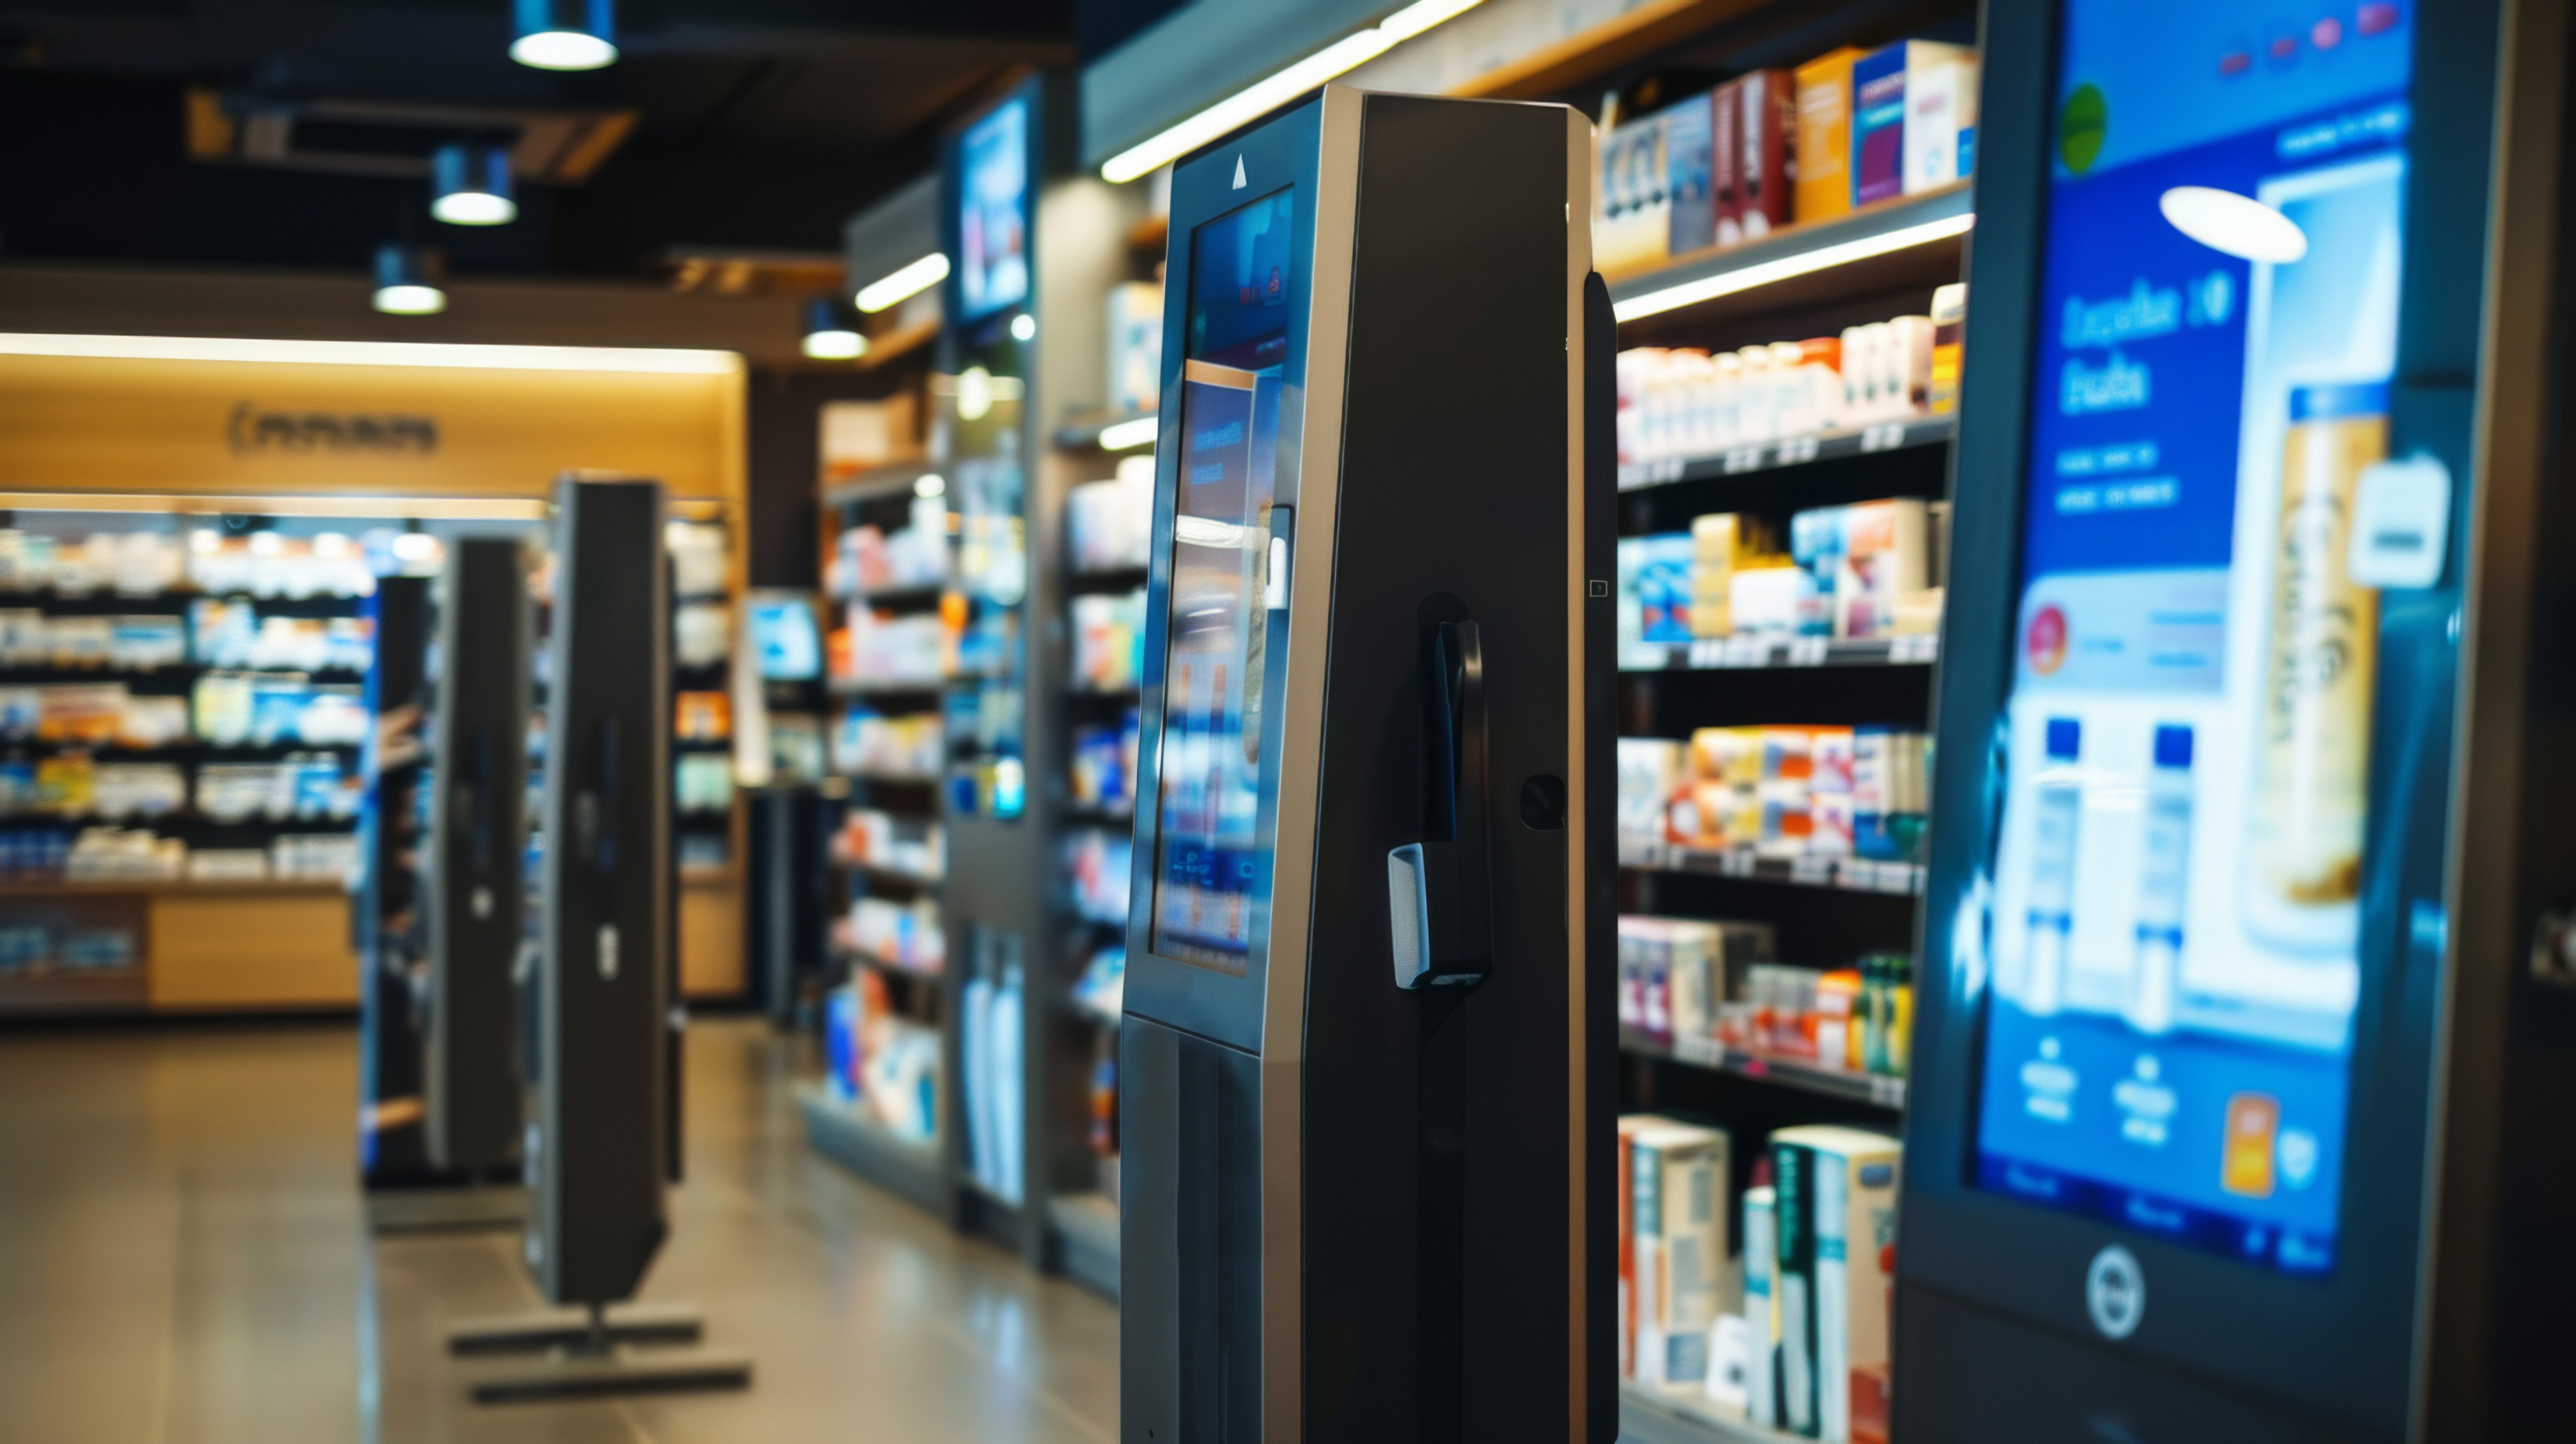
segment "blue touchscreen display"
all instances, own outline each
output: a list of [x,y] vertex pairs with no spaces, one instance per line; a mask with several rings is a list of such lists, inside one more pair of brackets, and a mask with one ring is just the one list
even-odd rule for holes
[[1284,366],[1289,356],[1293,190],[1281,190],[1201,225],[1193,236],[1178,430],[1179,442],[1160,744],[1152,950],[1162,956],[1230,973],[1247,972],[1267,843],[1259,834],[1260,743],[1269,637],[1285,613],[1284,577],[1271,577],[1270,509],[1284,477],[1279,438]]
[[2069,0],[2057,84],[2002,831],[1992,871],[1990,985],[1974,1168],[1978,1186],[2298,1274],[2334,1268],[2360,955],[2357,943],[2380,594],[2351,571],[2353,517],[2386,458],[2408,156],[2412,9],[2391,3],[2302,3],[2258,15],[2235,0]]

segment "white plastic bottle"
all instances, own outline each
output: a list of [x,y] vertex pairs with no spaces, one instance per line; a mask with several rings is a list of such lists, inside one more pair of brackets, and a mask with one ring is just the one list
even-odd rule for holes
[[2144,1033],[2160,1035],[2172,1029],[2186,904],[2193,808],[2192,788],[2193,730],[2186,725],[2162,725],[2157,727],[2144,826],[2136,928],[2136,944],[2126,1014],[2131,1026]]
[[2021,1005],[2026,1012],[2040,1016],[2054,1015],[2063,1006],[2072,915],[2082,785],[2076,771],[2081,741],[2080,721],[2070,718],[2050,718],[2046,724],[2046,762],[2036,780],[2028,901],[2028,963]]

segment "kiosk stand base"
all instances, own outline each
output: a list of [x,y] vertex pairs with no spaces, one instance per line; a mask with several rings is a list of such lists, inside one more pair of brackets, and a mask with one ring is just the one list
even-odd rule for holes
[[371,1191],[365,1196],[369,1230],[376,1234],[523,1228],[527,1220],[528,1202],[525,1189],[516,1185],[445,1188],[418,1188]]
[[683,1348],[635,1350],[634,1345],[692,1345],[702,1337],[702,1321],[694,1306],[665,1304],[628,1306],[612,1313],[603,1307],[554,1310],[510,1319],[480,1321],[460,1326],[450,1333],[450,1353],[464,1358],[543,1351],[549,1357],[525,1366],[479,1376],[469,1386],[476,1403],[499,1403],[607,1395],[747,1388],[753,1368],[747,1356],[737,1352]]

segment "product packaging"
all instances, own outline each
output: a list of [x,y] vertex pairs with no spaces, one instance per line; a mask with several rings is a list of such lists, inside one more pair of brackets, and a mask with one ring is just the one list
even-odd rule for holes
[[1888,1363],[1888,1303],[1892,1277],[1900,1148],[1896,1138],[1836,1125],[1780,1129],[1770,1140],[1776,1180],[1778,1295],[1781,1326],[1782,1426],[1791,1432],[1846,1444],[1850,1439],[1851,1378],[1855,1370],[1875,1369]]
[[1866,52],[1845,46],[1796,68],[1794,79],[1797,127],[1795,140],[1798,170],[1795,186],[1794,217],[1800,224],[1828,220],[1849,212],[1854,204],[1850,158],[1853,153],[1852,111],[1854,67]]
[[1708,1329],[1726,1302],[1728,1138],[1722,1131],[1679,1123],[1662,1123],[1638,1128],[1630,1137],[1636,1292],[1636,1377],[1648,1386],[1701,1388],[1706,1375]]
[[1932,348],[1929,368],[1927,410],[1939,416],[1956,412],[1963,357],[1964,324],[1967,288],[1963,282],[1941,286],[1934,291],[1929,318],[1933,327]]
[[1154,411],[1158,405],[1161,377],[1161,360],[1163,287],[1151,281],[1131,281],[1112,286],[1107,297],[1108,410],[1119,415]]
[[1853,639],[1881,638],[1895,634],[1898,600],[1923,590],[1928,580],[1929,526],[1926,504],[1918,499],[1890,499],[1839,508],[1840,545],[1836,552],[1834,584],[1835,636]]
[[1715,240],[1715,210],[1712,198],[1713,115],[1710,95],[1703,94],[1683,100],[1661,113],[1666,132],[1665,179],[1668,209],[1667,254],[1680,255],[1709,247]]
[[1713,239],[1718,246],[1732,246],[1744,240],[1742,220],[1742,187],[1741,100],[1737,84],[1730,82],[1715,89],[1708,98],[1711,117],[1711,202]]
[[1745,240],[1756,239],[1791,222],[1794,206],[1794,164],[1798,116],[1795,82],[1787,71],[1758,69],[1733,82],[1740,100],[1738,141],[1740,150],[1738,217]]
[[[1972,48],[1926,41],[1902,41],[1855,61],[1852,70],[1851,146],[1854,205],[1867,205],[1908,193],[1906,121],[1909,86],[1948,87],[1953,98],[1946,109],[1953,116],[1957,114],[1955,72],[1963,63],[1971,69],[1965,88],[1973,96],[1976,52]],[[1940,153],[1927,136],[1922,147],[1925,154],[1946,153],[1956,168],[1958,138],[1954,129],[1947,132],[1948,150]]]

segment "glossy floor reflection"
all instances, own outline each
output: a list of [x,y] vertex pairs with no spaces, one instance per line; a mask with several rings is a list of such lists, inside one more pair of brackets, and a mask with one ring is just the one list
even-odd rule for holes
[[513,1234],[485,1233],[370,1240],[354,1183],[355,1031],[345,1026],[0,1034],[0,1440],[74,1444],[300,1444],[311,1441],[633,1444],[746,1439],[1111,1444],[1116,1403],[1114,1308],[845,1175],[808,1152],[788,1094],[791,1054],[757,1023],[724,1019],[692,1030],[688,1063],[689,1180],[673,1194],[674,1230],[643,1297],[702,1305],[711,1343],[751,1353],[757,1377],[748,1393],[478,1407],[463,1397],[467,1369],[441,1352],[450,1322],[534,1307]]

